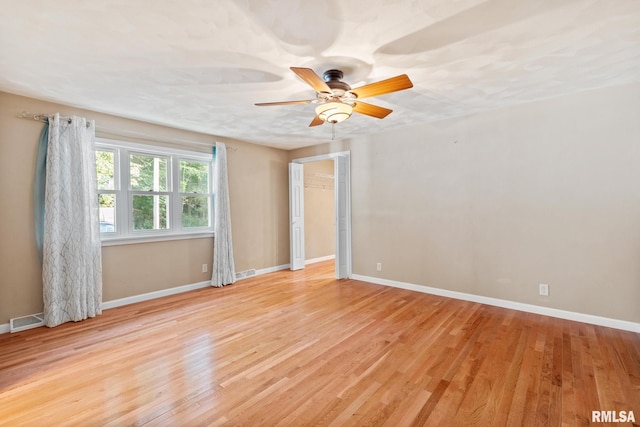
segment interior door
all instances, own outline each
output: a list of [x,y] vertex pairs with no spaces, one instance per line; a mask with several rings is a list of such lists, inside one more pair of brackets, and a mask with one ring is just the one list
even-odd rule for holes
[[350,255],[349,250],[350,232],[349,228],[350,218],[350,200],[348,176],[348,169],[349,165],[347,161],[348,157],[344,156],[339,156],[334,158],[335,196],[336,223],[335,228],[336,255],[335,260],[336,279],[349,278]]
[[289,163],[289,201],[290,223],[290,265],[291,270],[296,270],[303,269],[305,265],[304,240],[304,171],[303,164],[295,163]]

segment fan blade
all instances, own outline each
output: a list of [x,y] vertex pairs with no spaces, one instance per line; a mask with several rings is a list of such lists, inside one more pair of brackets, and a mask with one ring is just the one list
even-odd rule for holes
[[299,100],[297,101],[289,101],[275,102],[261,103],[257,103],[254,105],[259,106],[266,106],[281,105],[302,104],[308,104],[314,101],[315,100]]
[[351,90],[350,92],[356,95],[360,99],[384,94],[407,89],[413,87],[412,82],[406,74],[405,74],[356,88]]
[[320,125],[324,124],[324,122],[317,114],[309,125],[309,127],[317,126]]
[[317,92],[323,92],[332,93],[331,89],[321,77],[316,74],[313,70],[308,68],[290,67],[291,70],[295,73],[308,84]]
[[385,117],[393,111],[393,110],[362,102],[357,101],[353,107],[353,111],[362,114],[381,119]]

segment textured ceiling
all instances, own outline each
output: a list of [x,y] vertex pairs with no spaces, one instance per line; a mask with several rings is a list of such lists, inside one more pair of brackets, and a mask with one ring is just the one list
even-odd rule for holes
[[22,0],[0,0],[0,90],[126,117],[288,149],[326,142],[331,139],[331,125],[307,127],[314,115],[314,104],[256,108],[253,103],[314,98],[315,92],[290,70],[289,66],[310,67],[320,74],[331,67],[341,69],[352,88],[407,72],[415,87],[411,89],[366,100],[395,111],[383,120],[355,114],[335,127],[336,139],[352,137],[585,90],[640,81],[640,0],[324,0],[320,1],[268,0],[136,0]]

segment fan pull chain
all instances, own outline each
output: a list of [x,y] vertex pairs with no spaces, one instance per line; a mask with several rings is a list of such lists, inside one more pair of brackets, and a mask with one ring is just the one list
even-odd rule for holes
[[333,122],[332,125],[332,140],[335,140],[335,124],[337,123]]

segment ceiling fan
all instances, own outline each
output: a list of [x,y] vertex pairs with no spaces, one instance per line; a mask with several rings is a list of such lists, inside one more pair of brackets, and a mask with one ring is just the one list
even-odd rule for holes
[[300,77],[316,91],[316,99],[307,100],[261,103],[256,103],[255,106],[266,106],[315,103],[319,104],[315,109],[316,114],[309,126],[322,125],[325,121],[334,124],[346,120],[354,112],[381,119],[390,114],[392,110],[359,101],[362,99],[411,88],[413,84],[406,74],[401,75],[353,89],[346,83],[342,81],[343,72],[335,69],[325,71],[322,78],[309,68],[290,67],[290,69]]

